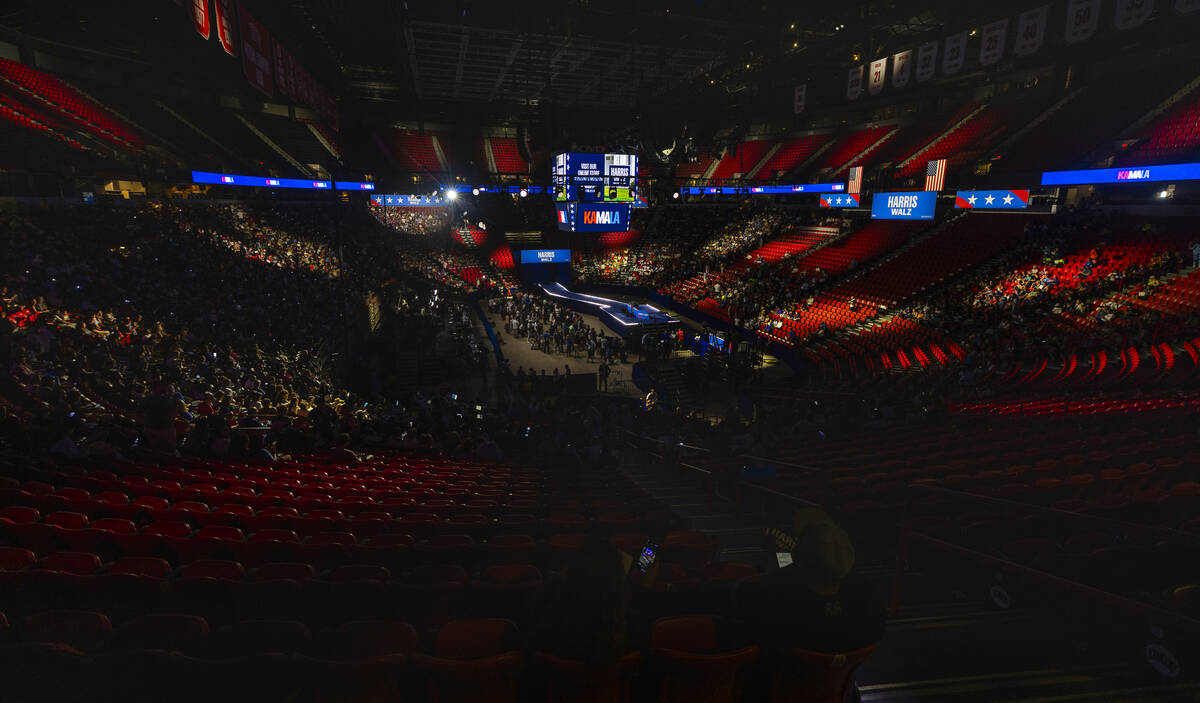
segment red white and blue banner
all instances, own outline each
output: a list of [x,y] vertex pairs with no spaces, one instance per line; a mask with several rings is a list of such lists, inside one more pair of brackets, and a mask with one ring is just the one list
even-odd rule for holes
[[957,73],[963,67],[965,56],[965,50],[968,33],[964,31],[946,38],[942,69],[943,74],[950,75]]
[[850,193],[839,195],[822,195],[820,198],[820,207],[827,208],[837,208],[858,207],[860,204],[860,195],[856,193]]
[[205,41],[211,37],[211,26],[210,15],[208,5],[208,0],[191,0],[190,5],[190,11],[195,29]]
[[1119,30],[1129,30],[1142,25],[1150,18],[1154,10],[1154,0],[1118,0],[1115,5],[1114,27]]
[[1018,18],[1014,52],[1016,56],[1029,56],[1037,52],[1041,47],[1044,41],[1045,31],[1049,13],[1049,5],[1044,5],[1021,13]]
[[936,72],[938,41],[932,41],[919,46],[917,54],[917,64],[915,74],[916,82],[925,82],[933,78]]
[[1064,36],[1066,43],[1076,43],[1084,41],[1092,37],[1099,26],[1100,0],[1068,0]]
[[239,22],[241,34],[241,44],[244,73],[249,84],[267,97],[274,96],[274,86],[272,70],[270,36],[266,30],[247,10],[244,4],[239,3]]
[[847,98],[850,100],[856,100],[861,96],[864,69],[864,65],[859,65],[848,70],[847,79]]
[[892,60],[893,64],[892,73],[892,84],[894,88],[901,89],[907,86],[911,72],[911,68],[912,50],[905,50],[894,55]]
[[1028,207],[1030,195],[1028,190],[987,190],[985,191],[958,191],[956,195],[955,207],[962,209],[1024,209]]
[[853,166],[848,171],[847,192],[857,194],[861,192],[863,170],[863,166]]
[[875,95],[882,91],[885,84],[888,57],[885,56],[870,63],[868,90],[870,95]]
[[1008,19],[1004,18],[983,26],[981,33],[980,56],[980,64],[984,66],[996,64],[1003,55],[1005,48]]

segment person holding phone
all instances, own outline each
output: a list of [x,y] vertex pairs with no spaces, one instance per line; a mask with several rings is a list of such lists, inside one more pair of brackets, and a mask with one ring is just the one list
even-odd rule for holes
[[841,528],[829,522],[816,522],[804,528],[791,552],[791,564],[782,559],[780,569],[766,575],[742,581],[735,587],[734,600],[737,613],[748,625],[748,636],[768,648],[796,648],[829,653],[847,652],[875,643],[882,638],[886,617],[885,601],[871,586],[852,572],[856,554],[848,536]]

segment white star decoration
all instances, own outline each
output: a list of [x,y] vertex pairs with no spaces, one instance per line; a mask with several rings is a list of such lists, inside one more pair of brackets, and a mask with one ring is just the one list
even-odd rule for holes
[[1003,204],[1008,205],[1012,203],[1014,199],[1012,195],[1006,195],[1003,199]]
[[966,200],[972,205],[976,204],[977,198],[975,195],[972,195]]
[[990,205],[994,202],[995,198],[994,197],[990,195],[985,198],[985,204]]

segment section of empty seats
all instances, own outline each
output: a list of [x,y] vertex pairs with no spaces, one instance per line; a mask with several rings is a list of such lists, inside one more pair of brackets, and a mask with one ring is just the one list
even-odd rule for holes
[[1129,165],[1150,164],[1190,160],[1200,148],[1200,94],[1194,89],[1155,120],[1137,136],[1139,140],[1135,148],[1121,157],[1122,163]]
[[433,138],[431,134],[418,133],[404,130],[390,129],[380,133],[381,138],[387,146],[401,168],[408,170],[436,173],[444,171],[433,145]]
[[898,176],[908,176],[923,173],[927,163],[932,160],[946,158],[950,167],[966,164],[986,154],[986,149],[1025,121],[1042,104],[1032,103],[1000,107],[988,107],[964,119],[960,118],[951,122],[952,127],[941,135],[913,160],[899,170]]
[[774,153],[754,176],[754,180],[761,182],[782,177],[808,159],[824,144],[834,137],[829,134],[816,134],[787,140],[781,143],[778,150]]
[[715,180],[722,180],[734,178],[745,178],[758,164],[774,143],[769,140],[750,140],[729,146],[710,177]]
[[[1093,80],[1052,114],[1019,139],[992,168],[1009,172],[1082,166],[1083,158],[1099,145],[1109,142],[1119,131],[1128,127],[1155,105],[1168,97],[1195,77],[1194,64],[1186,62],[1157,67],[1153,70],[1103,76]],[[1119,93],[1124,99],[1114,103],[1109,97]]]
[[132,127],[128,126],[71,87],[54,76],[9,59],[0,58],[0,81],[32,98],[38,100],[59,114],[63,119],[68,120],[113,143],[132,150],[141,150],[145,140]]
[[897,130],[895,126],[877,126],[860,129],[843,136],[827,151],[822,155],[812,167],[817,170],[832,169],[832,173],[836,174],[850,166],[859,165],[866,165],[853,160],[857,156],[889,134]]
[[529,172],[530,166],[520,154],[516,140],[511,138],[492,137],[487,140],[490,144],[497,172],[503,174],[524,174]]

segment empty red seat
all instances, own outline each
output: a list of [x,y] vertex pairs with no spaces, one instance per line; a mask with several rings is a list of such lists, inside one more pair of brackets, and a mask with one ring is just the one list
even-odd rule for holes
[[130,574],[165,579],[171,572],[171,566],[166,560],[152,557],[134,556],[126,556],[118,559],[109,566],[107,573],[114,574]]
[[58,571],[83,576],[98,573],[102,565],[99,557],[95,554],[79,552],[59,552],[39,560],[38,568],[50,571]]
[[34,552],[28,549],[18,547],[6,546],[0,546],[0,571],[18,571],[30,567],[36,560],[36,556]]
[[187,578],[208,578],[242,580],[245,576],[245,569],[240,562],[226,560],[199,560],[185,566],[181,570],[180,575]]
[[105,643],[112,631],[112,626],[108,617],[101,613],[87,611],[53,610],[32,615],[26,618],[22,630],[22,636],[28,642],[54,642],[63,643],[80,650],[87,651],[97,649]]

